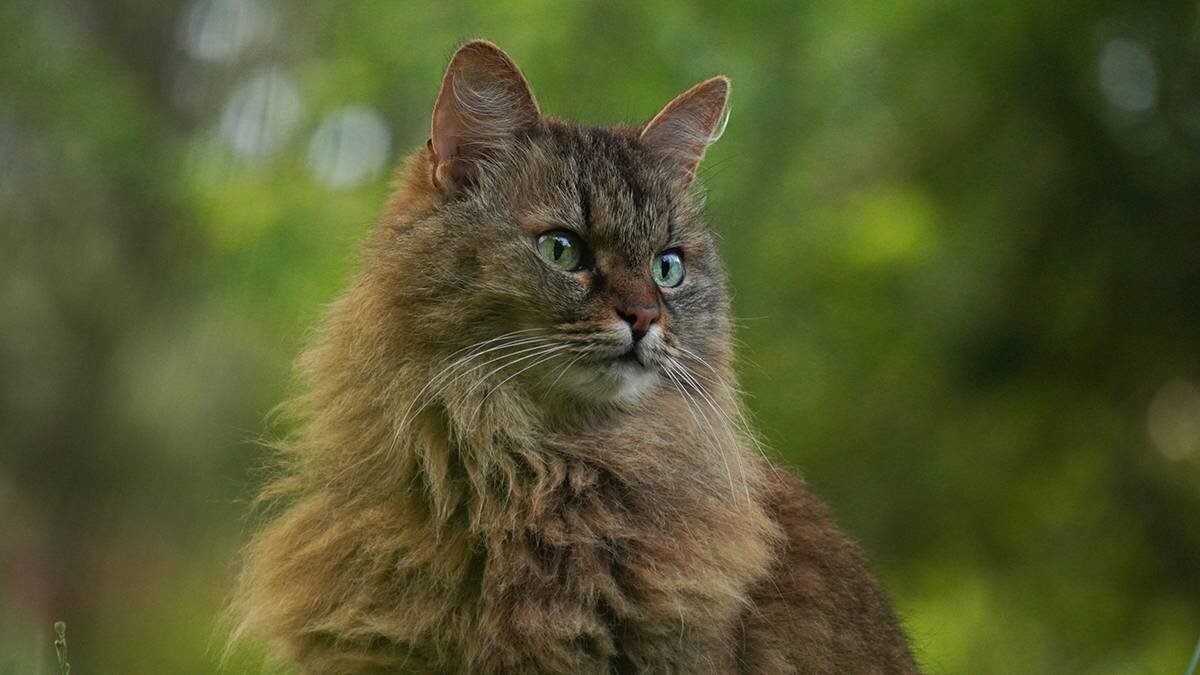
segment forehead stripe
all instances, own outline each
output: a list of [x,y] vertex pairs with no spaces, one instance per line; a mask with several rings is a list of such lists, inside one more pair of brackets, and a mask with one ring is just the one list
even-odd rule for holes
[[582,167],[580,167],[577,183],[577,191],[579,199],[582,224],[585,229],[590,229],[592,225],[592,213],[591,196],[586,177],[584,176]]

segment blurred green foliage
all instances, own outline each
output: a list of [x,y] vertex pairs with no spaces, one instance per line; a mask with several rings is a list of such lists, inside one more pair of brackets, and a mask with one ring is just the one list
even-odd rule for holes
[[[59,617],[71,624],[72,661],[81,673],[215,671],[225,639],[220,610],[227,596],[268,412],[285,394],[289,362],[352,264],[356,243],[383,209],[389,166],[424,141],[441,70],[458,41],[479,35],[500,43],[520,62],[548,113],[591,123],[644,120],[684,87],[718,72],[733,77],[732,122],[701,170],[735,289],[744,380],[756,418],[781,456],[801,470],[870,553],[930,673],[1169,673],[1183,670],[1200,628],[1200,30],[1195,2],[1095,1],[699,3],[285,3],[268,0],[7,1],[0,13],[0,671],[49,672],[55,665],[50,626]],[[230,657],[229,672],[259,671],[259,654],[247,647]]]

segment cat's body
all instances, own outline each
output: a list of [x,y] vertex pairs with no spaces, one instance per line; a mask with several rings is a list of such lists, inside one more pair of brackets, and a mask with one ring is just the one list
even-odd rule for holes
[[724,109],[727,81],[712,79],[680,97],[642,129],[590,129],[541,117],[516,67],[493,46],[473,41],[456,54],[439,99],[430,145],[411,160],[389,214],[370,237],[356,281],[332,309],[316,345],[300,363],[309,390],[295,405],[302,424],[295,439],[281,445],[285,473],[264,494],[284,505],[250,546],[239,605],[243,630],[267,639],[279,654],[312,672],[545,673],[914,672],[911,656],[881,591],[865,570],[858,553],[801,483],[771,466],[745,431],[730,367],[728,308],[716,249],[685,189]]

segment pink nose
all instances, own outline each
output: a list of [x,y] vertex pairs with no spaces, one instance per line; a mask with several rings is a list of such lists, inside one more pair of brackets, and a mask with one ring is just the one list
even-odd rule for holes
[[651,307],[630,302],[626,302],[623,306],[617,308],[617,314],[630,326],[634,341],[640,340],[659,317],[659,310],[657,306]]

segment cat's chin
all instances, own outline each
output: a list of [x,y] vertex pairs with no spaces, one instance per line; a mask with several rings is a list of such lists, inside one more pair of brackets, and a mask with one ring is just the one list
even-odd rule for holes
[[551,395],[560,395],[564,393],[583,402],[598,404],[628,405],[642,401],[659,382],[659,376],[655,368],[648,368],[635,361],[617,359],[606,363],[571,366],[561,377]]

